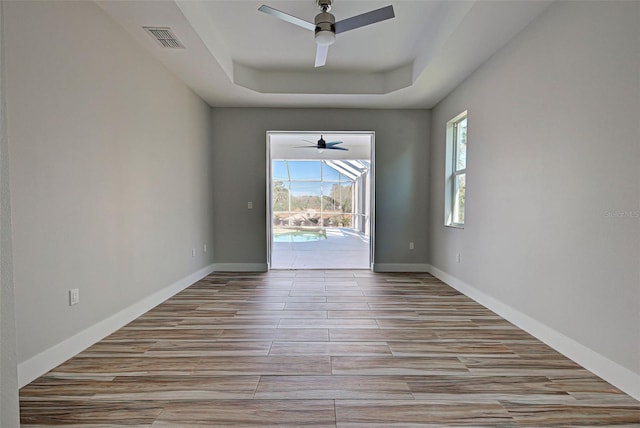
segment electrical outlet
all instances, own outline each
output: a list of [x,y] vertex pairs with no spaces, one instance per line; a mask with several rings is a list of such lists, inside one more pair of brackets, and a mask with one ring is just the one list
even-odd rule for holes
[[459,253],[458,252],[456,257],[457,263],[461,263],[461,254]]
[[414,250],[414,242],[409,242],[409,248],[410,250]]
[[247,207],[248,209],[252,209],[253,208],[253,204],[250,200],[248,203],[247,201]]
[[77,288],[73,289],[70,289],[69,292],[69,306],[74,305],[79,303],[79,289]]
[[203,252],[206,253],[207,251],[207,244],[204,244],[203,247]]
[[195,257],[196,255],[196,249],[194,248],[192,248],[192,257]]

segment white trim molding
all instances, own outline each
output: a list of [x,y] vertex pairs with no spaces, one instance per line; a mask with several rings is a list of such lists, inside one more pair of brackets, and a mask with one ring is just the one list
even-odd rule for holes
[[268,272],[268,267],[267,263],[215,263],[213,266],[215,272]]
[[591,349],[504,303],[449,274],[431,265],[429,272],[436,277],[480,304],[486,307],[523,330],[527,332],[575,362],[636,399],[640,401],[640,375],[624,367]]
[[430,265],[421,263],[374,263],[373,268],[373,272],[430,272]]
[[18,364],[18,378],[19,388],[21,388],[49,371],[122,327],[156,306],[213,272],[213,265],[208,265],[130,306],[40,353],[25,361]]

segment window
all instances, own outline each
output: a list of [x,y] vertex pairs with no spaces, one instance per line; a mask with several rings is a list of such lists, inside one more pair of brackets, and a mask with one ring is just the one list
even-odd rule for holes
[[447,123],[447,153],[446,158],[447,166],[446,170],[445,209],[445,224],[449,226],[458,227],[463,227],[465,222],[466,171],[467,165],[467,112],[465,111]]

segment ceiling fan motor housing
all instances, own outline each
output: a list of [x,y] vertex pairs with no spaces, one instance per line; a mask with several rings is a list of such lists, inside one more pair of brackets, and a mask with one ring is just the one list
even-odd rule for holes
[[335,17],[330,13],[324,11],[315,16],[315,40],[318,45],[332,45],[335,41]]

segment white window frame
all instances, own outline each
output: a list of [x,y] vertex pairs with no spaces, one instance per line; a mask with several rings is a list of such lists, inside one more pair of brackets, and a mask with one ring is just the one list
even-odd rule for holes
[[[454,222],[454,214],[457,208],[457,199],[455,196],[458,190],[459,177],[464,176],[465,180],[465,187],[467,187],[466,178],[467,165],[462,169],[458,169],[457,160],[458,141],[457,134],[458,124],[466,119],[468,124],[468,115],[466,110],[447,122],[446,139],[445,197],[445,226],[456,228],[464,228],[465,222]],[[468,132],[467,134],[467,143],[468,141]],[[464,217],[466,220],[466,211]]]

